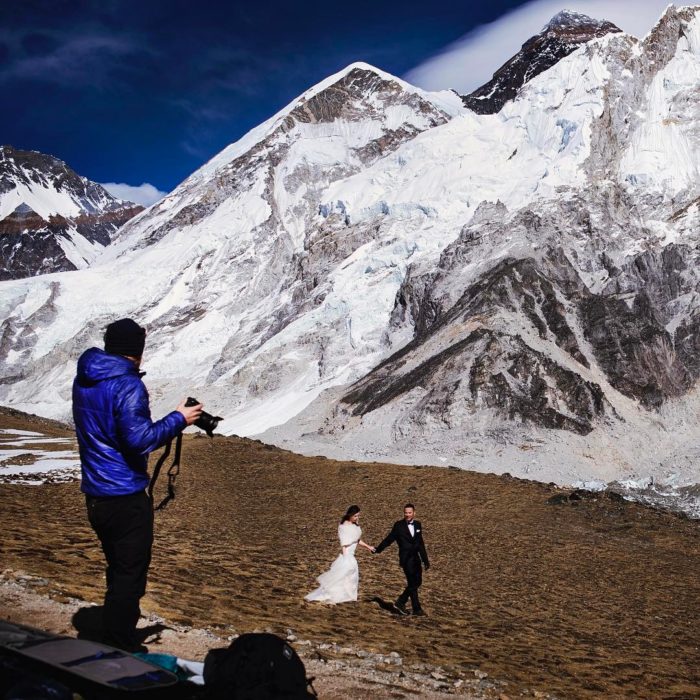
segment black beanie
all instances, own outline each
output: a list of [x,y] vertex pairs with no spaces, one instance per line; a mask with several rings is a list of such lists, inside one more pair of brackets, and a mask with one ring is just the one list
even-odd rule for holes
[[126,318],[116,321],[108,325],[104,337],[105,351],[108,353],[138,357],[142,356],[145,344],[146,331],[131,319]]

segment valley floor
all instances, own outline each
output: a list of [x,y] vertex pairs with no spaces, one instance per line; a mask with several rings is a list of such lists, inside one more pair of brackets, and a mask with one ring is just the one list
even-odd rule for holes
[[[186,436],[176,500],[156,516],[156,547],[144,609],[173,626],[152,649],[197,658],[235,633],[267,629],[294,639],[324,697],[427,697],[440,692],[487,698],[530,696],[568,698],[690,698],[700,696],[700,523],[602,495],[571,502],[560,489],[543,484],[450,469],[336,461],[300,456],[245,439]],[[0,617],[70,633],[70,616],[81,603],[99,603],[103,589],[103,568],[100,548],[85,519],[83,499],[76,482],[36,485],[0,484],[0,569],[5,571],[0,587]],[[349,504],[359,503],[365,542],[378,543],[409,500],[415,503],[433,565],[425,577],[422,595],[428,618],[394,618],[378,602],[393,600],[404,584],[394,549],[377,556],[360,552],[360,601],[332,607],[305,603],[303,598],[337,554],[336,523]],[[33,421],[1,412],[0,428],[38,430]]]

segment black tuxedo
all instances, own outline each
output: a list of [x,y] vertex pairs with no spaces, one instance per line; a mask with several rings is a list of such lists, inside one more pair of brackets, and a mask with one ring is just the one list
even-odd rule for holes
[[429,561],[423,538],[422,527],[420,521],[414,520],[414,535],[411,534],[408,524],[405,519],[396,522],[388,536],[376,547],[376,553],[380,553],[394,542],[398,544],[399,554],[399,563],[405,573],[407,581],[407,587],[399,597],[397,604],[404,605],[411,598],[412,607],[415,612],[421,609],[418,594],[418,589],[422,583],[422,565],[429,569]]

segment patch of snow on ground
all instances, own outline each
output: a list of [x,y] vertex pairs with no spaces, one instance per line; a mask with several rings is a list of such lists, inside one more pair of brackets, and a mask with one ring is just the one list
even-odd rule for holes
[[76,449],[54,451],[42,449],[41,445],[73,443],[71,439],[50,437],[40,433],[20,430],[0,429],[0,483],[40,484],[47,480],[56,481],[70,480],[78,477],[80,470],[80,458]]

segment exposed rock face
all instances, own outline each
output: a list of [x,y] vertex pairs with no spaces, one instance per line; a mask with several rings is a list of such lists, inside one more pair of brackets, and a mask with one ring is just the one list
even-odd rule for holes
[[17,207],[15,211],[0,222],[0,258],[2,266],[0,270],[0,279],[14,279],[63,270],[77,269],[66,257],[63,249],[57,239],[56,234],[66,235],[69,223],[61,217],[53,217],[47,222],[29,207],[23,204]]
[[[687,322],[696,314],[694,304],[687,303],[698,292],[698,281],[691,269],[698,269],[697,253],[688,247],[671,244],[656,253],[644,252],[627,261],[623,269],[616,270],[600,295],[584,300],[580,305],[581,323],[600,365],[605,368],[612,385],[623,393],[639,399],[645,406],[658,408],[666,399],[682,395],[691,389],[700,375],[694,349],[700,340],[695,322]],[[675,324],[681,324],[673,333]]]
[[[451,307],[444,306],[459,284],[461,265],[471,241],[468,231],[443,254],[438,274],[428,283],[420,282],[420,296],[411,304],[419,320],[415,339],[356,385],[342,400],[352,407],[352,415],[363,415],[419,386],[427,392],[442,392],[441,401],[426,401],[421,398],[412,413],[418,419],[422,411],[436,411],[447,422],[465,423],[483,406],[510,420],[518,420],[548,428],[562,428],[585,434],[593,430],[593,421],[605,413],[604,393],[598,384],[584,380],[564,363],[553,359],[523,339],[523,334],[538,337],[543,343],[552,342],[585,368],[590,366],[567,316],[570,307],[586,295],[585,285],[559,250],[540,260],[506,258],[463,291]],[[397,297],[403,305],[413,294],[409,275]],[[509,329],[509,318],[519,318],[523,322],[514,330]],[[452,286],[450,294],[443,293],[446,285]],[[444,368],[439,377],[435,374],[438,367]]]
[[[60,160],[37,152],[20,150],[3,145],[0,149],[0,279],[14,279],[52,272],[79,269],[92,260],[100,249],[110,243],[112,234],[123,224],[142,210],[141,206],[115,199],[98,184],[79,176]],[[42,209],[38,213],[32,206]]]
[[[658,408],[666,400],[688,392],[700,376],[695,350],[700,344],[696,314],[671,334],[665,325],[695,309],[686,307],[687,294],[698,292],[698,279],[679,279],[695,255],[688,247],[671,245],[655,256],[646,252],[634,257],[608,281],[601,294],[591,293],[560,247],[535,258],[504,259],[468,287],[451,307],[444,306],[459,288],[460,268],[471,246],[469,231],[443,254],[438,273],[429,280],[420,280],[414,289],[410,274],[397,297],[397,309],[411,306],[417,332],[415,339],[353,387],[343,398],[353,415],[364,415],[420,386],[430,392],[443,391],[441,402],[420,402],[426,411],[437,409],[441,415],[455,417],[455,398],[465,421],[478,410],[479,401],[508,419],[518,418],[543,428],[563,428],[586,434],[594,428],[594,419],[604,415],[607,402],[599,385],[583,379],[553,354],[535,350],[551,342],[583,368],[600,367],[612,387],[650,408]],[[458,396],[457,389],[469,377],[470,395]],[[449,370],[438,377],[435,370],[449,361]],[[543,234],[551,223],[540,219],[539,229]],[[470,334],[460,339],[459,328]]]
[[611,22],[595,20],[582,14],[565,10],[555,16],[544,28],[541,32],[527,41],[518,53],[496,71],[490,81],[468,95],[462,97],[465,106],[479,114],[494,114],[500,111],[504,104],[515,97],[519,89],[534,77],[553,66],[582,45],[592,40],[621,30]]
[[511,421],[519,421],[547,428],[565,429],[586,435],[593,430],[595,420],[605,414],[604,393],[598,385],[584,380],[576,373],[558,364],[542,353],[535,351],[518,336],[509,336],[484,328],[478,328],[462,339],[402,374],[401,367],[391,363],[382,366],[382,371],[364,379],[341,401],[352,406],[352,416],[363,416],[414,390],[420,390],[420,397],[410,419],[424,424],[429,419],[442,422],[446,429],[459,428],[468,421],[468,415],[483,409],[489,409]]

